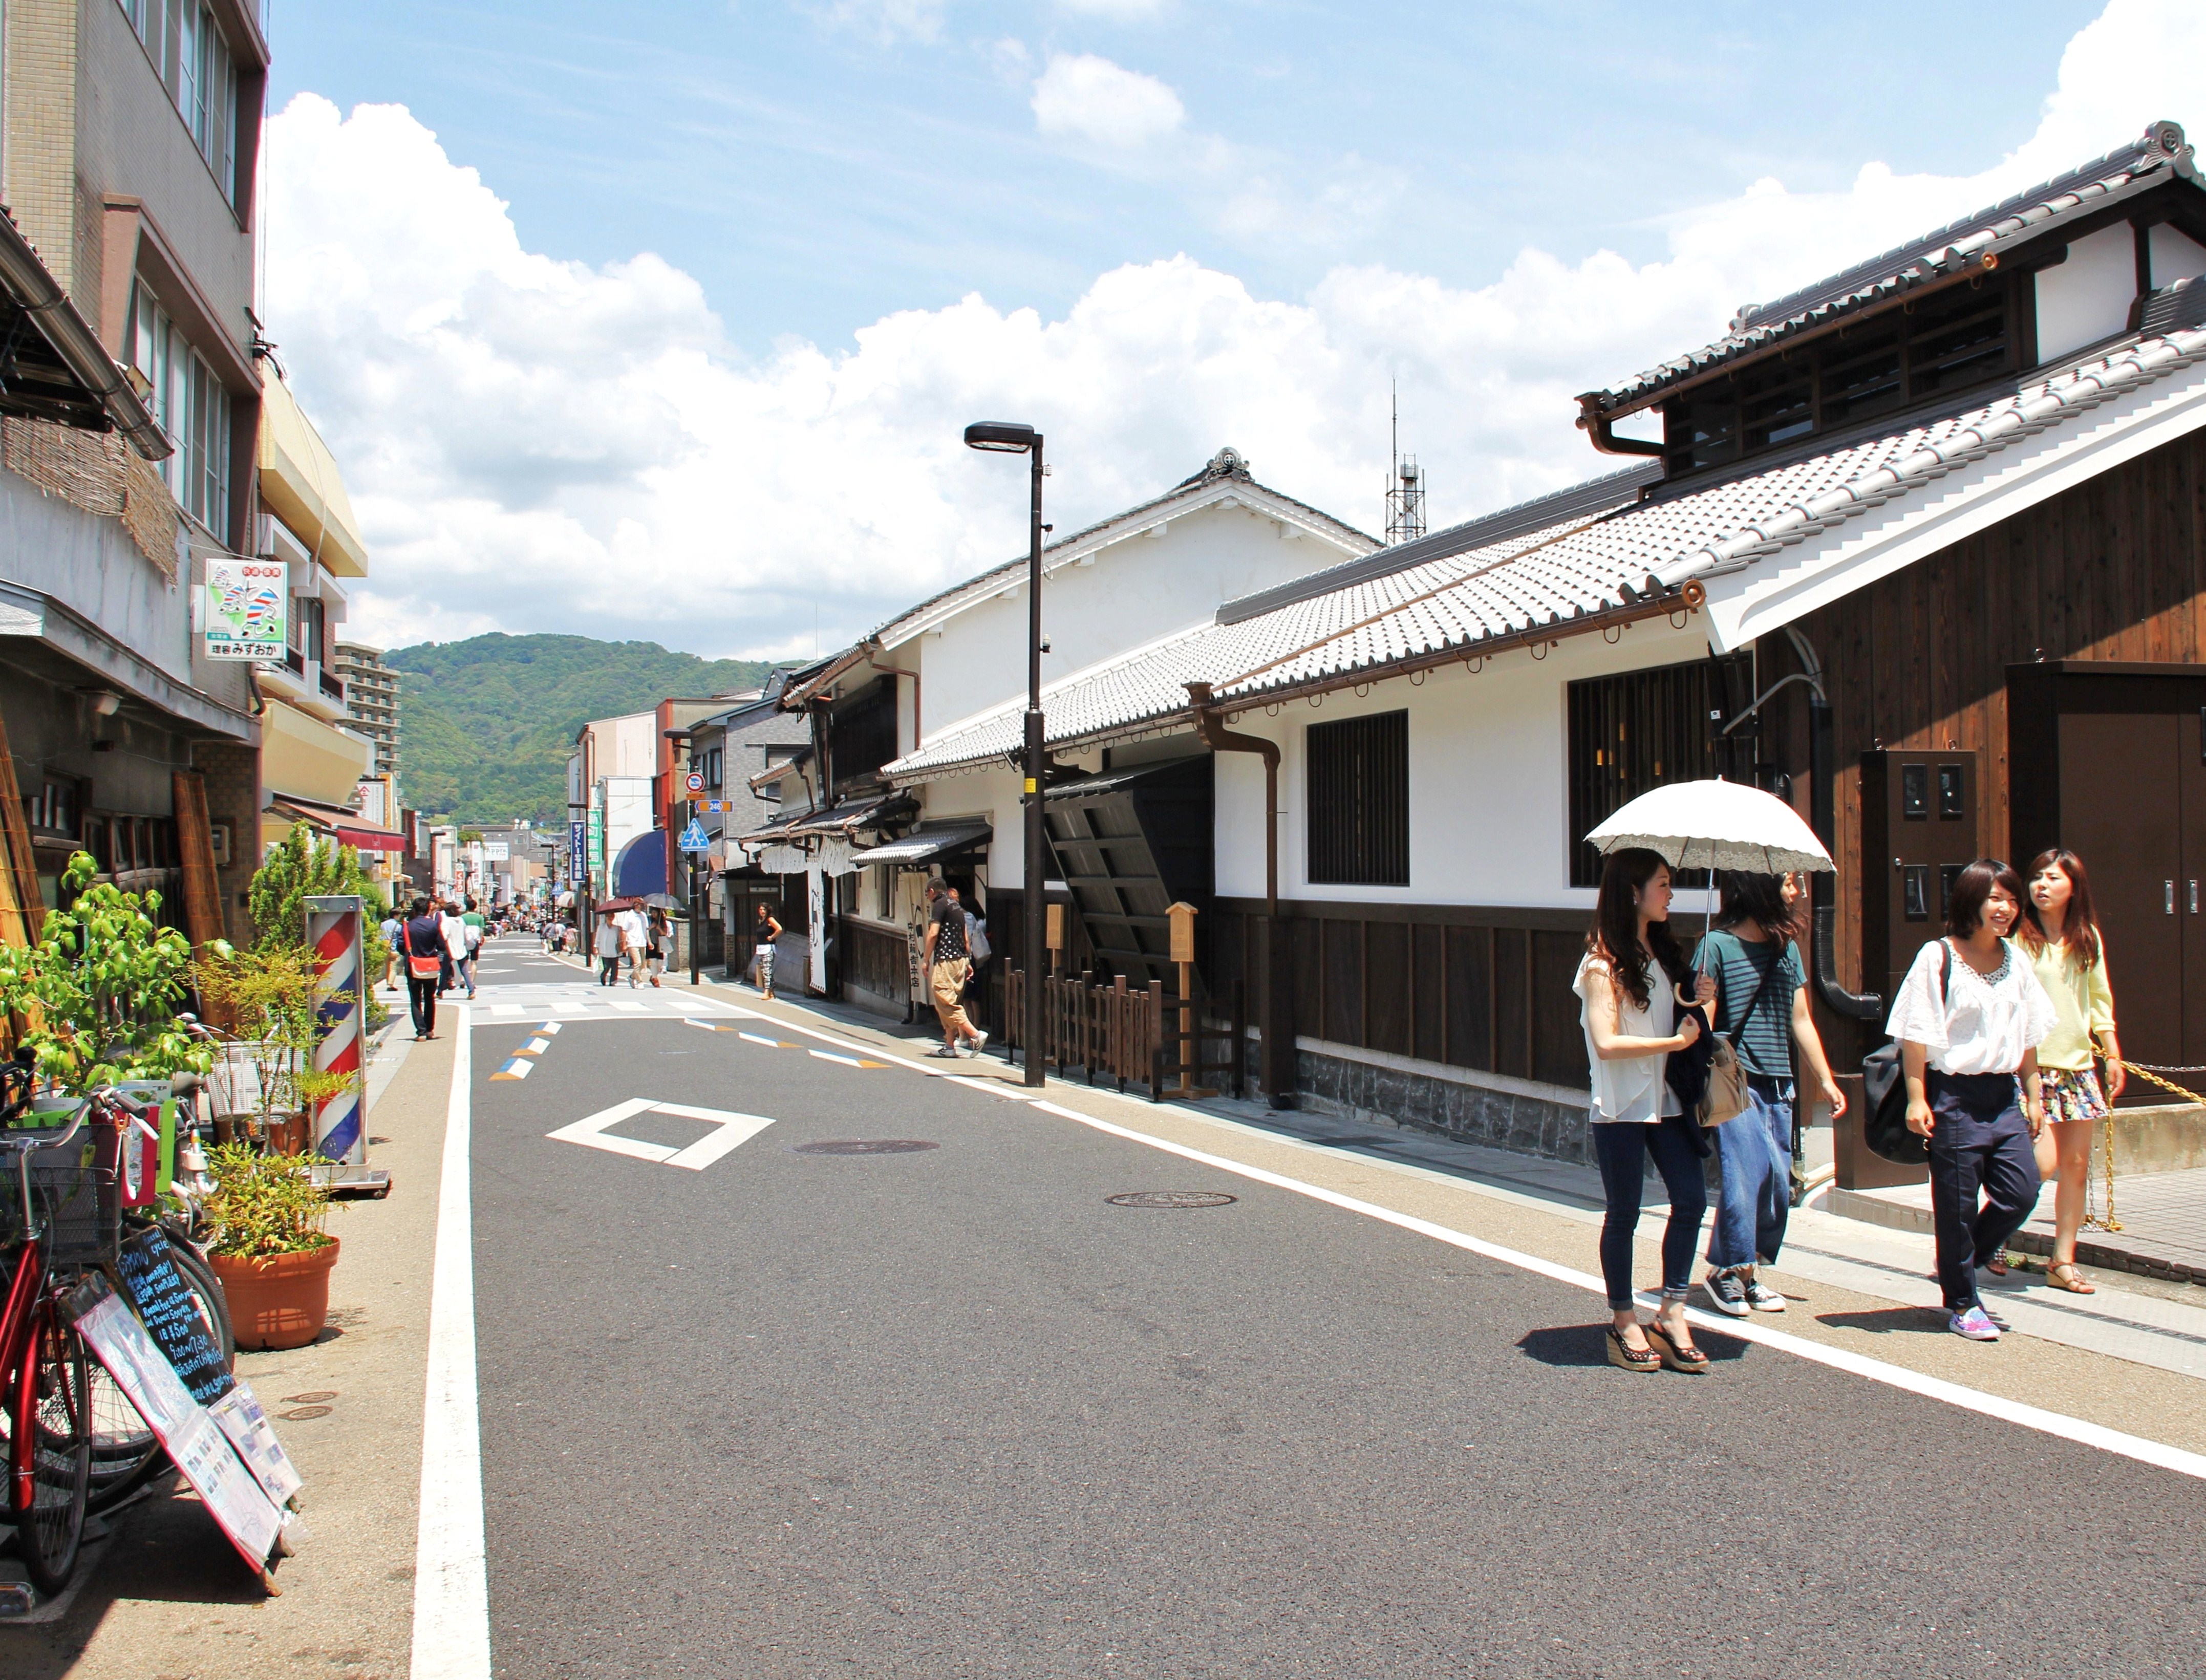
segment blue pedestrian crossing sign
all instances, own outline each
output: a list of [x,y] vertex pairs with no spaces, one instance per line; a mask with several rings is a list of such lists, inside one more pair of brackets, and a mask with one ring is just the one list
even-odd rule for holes
[[704,852],[709,850],[711,843],[700,822],[694,816],[680,835],[678,842],[679,849],[685,852]]

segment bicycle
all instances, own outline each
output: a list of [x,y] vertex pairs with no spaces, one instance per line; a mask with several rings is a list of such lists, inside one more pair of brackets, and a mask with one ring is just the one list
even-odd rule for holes
[[[12,1470],[8,1509],[33,1582],[49,1594],[60,1590],[74,1570],[84,1516],[116,1508],[168,1466],[166,1451],[128,1397],[54,1308],[54,1302],[88,1270],[113,1266],[124,1235],[159,1228],[169,1242],[170,1257],[227,1368],[234,1361],[235,1346],[222,1288],[195,1242],[205,1218],[194,1191],[173,1183],[182,1212],[125,1212],[119,1207],[119,1154],[128,1131],[145,1117],[120,1093],[103,1090],[56,1136],[0,1131],[0,1151],[17,1158],[10,1183],[0,1193],[0,1247],[16,1245],[6,1318],[0,1319],[1,1447]],[[0,1063],[0,1126],[18,1121],[30,1103],[30,1070],[21,1063]],[[95,1139],[89,1159],[33,1165],[33,1153],[60,1150],[77,1138],[86,1123],[114,1132],[113,1144]],[[27,1384],[38,1393],[37,1419],[25,1427]],[[175,1094],[188,1097],[199,1081],[188,1074],[175,1080]],[[74,1463],[84,1459],[80,1501]]]
[[[103,1107],[97,1097],[61,1127],[0,1134],[0,1164],[10,1168],[14,1200],[0,1201],[0,1250],[13,1250],[5,1304],[0,1308],[0,1389],[6,1399],[9,1510],[22,1562],[33,1584],[50,1595],[63,1590],[75,1570],[91,1489],[93,1450],[92,1358],[58,1303],[78,1272],[56,1255],[80,1251],[117,1212],[114,1167],[102,1168],[96,1139],[91,1163],[59,1155]],[[16,1062],[8,1081],[23,1088],[8,1109],[16,1114],[28,1103],[29,1069]],[[38,1154],[51,1155],[51,1162],[33,1163]]]

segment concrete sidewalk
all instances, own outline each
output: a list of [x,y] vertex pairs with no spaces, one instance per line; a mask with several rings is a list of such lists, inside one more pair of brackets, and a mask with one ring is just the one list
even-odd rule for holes
[[[1144,1093],[1119,1097],[1111,1087],[1052,1076],[1049,1099],[1137,1129],[1178,1128],[1188,1119],[1280,1144],[1303,1155],[1355,1159],[1401,1177],[1425,1180],[1560,1224],[1580,1234],[1543,1249],[1595,1271],[1594,1237],[1604,1200],[1595,1169],[1455,1141],[1422,1130],[1356,1122],[1229,1099],[1150,1105]],[[2000,1314],[2025,1337],[2185,1378],[2184,1404],[2206,1430],[2206,1392],[2190,1386],[2206,1373],[2206,1302],[2191,1299],[2191,1286],[2157,1285],[2120,1273],[2094,1273],[2099,1293],[2085,1297],[2049,1289],[2033,1274],[2018,1271],[1984,1289]],[[1850,1310],[1871,1337],[1877,1357],[1895,1358],[1889,1333],[1899,1328],[1944,1333],[1929,1232],[1896,1230],[1833,1214],[1813,1204],[1794,1211],[1780,1264],[1763,1274],[1791,1297],[1841,1290],[1860,1303]],[[809,1020],[856,1042],[914,1057],[939,1044],[939,1035],[821,999],[764,1001],[752,986],[707,980],[700,989],[762,1014]],[[993,1053],[957,1065],[960,1076],[1017,1083],[1023,1074]],[[1667,1209],[1658,1199],[1645,1207],[1638,1236],[1650,1248],[1658,1242]],[[1756,1320],[1804,1333],[1812,1326],[1798,1310]],[[2124,1404],[2104,1421],[2134,1429],[2132,1409]],[[1943,1354],[1929,1361],[1940,1375],[1953,1375]],[[1279,1169],[1310,1176],[1308,1164]]]
[[404,1031],[386,1038],[370,1066],[371,1161],[393,1175],[388,1199],[338,1203],[329,1226],[344,1246],[332,1276],[331,1325],[315,1343],[292,1352],[241,1354],[238,1361],[306,1480],[302,1503],[308,1536],[276,1576],[283,1596],[268,1600],[195,1498],[172,1474],[116,1518],[109,1547],[50,1620],[0,1626],[0,1672],[12,1680],[287,1680],[308,1672],[349,1680],[403,1680],[410,1661],[414,1552],[431,1271],[452,1057],[450,1040],[416,1046]]

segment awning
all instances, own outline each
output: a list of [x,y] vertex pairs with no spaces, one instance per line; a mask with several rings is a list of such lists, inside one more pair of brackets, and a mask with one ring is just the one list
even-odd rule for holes
[[988,845],[992,837],[991,824],[975,819],[925,825],[902,838],[855,854],[855,861],[859,866],[891,865],[903,867],[922,865],[946,856]]
[[338,841],[358,850],[402,854],[406,849],[404,837],[394,831],[341,824],[335,831]]
[[891,793],[860,800],[850,801],[798,817],[784,831],[790,837],[850,837],[858,829],[883,827],[916,813],[916,803],[904,793]]
[[633,837],[619,850],[611,871],[611,889],[614,895],[640,897],[666,891],[666,830],[652,829]]

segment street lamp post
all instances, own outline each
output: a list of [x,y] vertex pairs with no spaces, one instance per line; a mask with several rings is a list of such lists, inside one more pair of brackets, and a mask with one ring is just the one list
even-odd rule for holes
[[1030,457],[1028,703],[1024,719],[1024,1020],[1020,1035],[1025,1046],[1024,1084],[1042,1087],[1046,1075],[1042,1046],[1044,1030],[1044,835],[1042,792],[1045,777],[1044,725],[1040,699],[1043,435],[1028,425],[981,422],[969,426],[963,435],[968,446],[980,450],[1028,454]]

